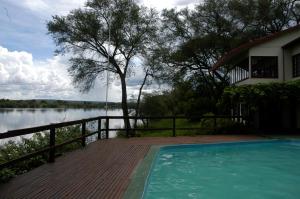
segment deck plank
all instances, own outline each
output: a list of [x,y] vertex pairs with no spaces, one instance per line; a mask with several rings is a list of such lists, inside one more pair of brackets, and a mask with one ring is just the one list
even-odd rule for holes
[[0,186],[0,198],[68,198],[106,198],[117,199],[122,197],[130,181],[131,174],[140,161],[144,158],[152,145],[180,144],[195,143],[204,143],[247,140],[262,139],[256,136],[222,136],[217,136],[176,137],[162,138],[157,137],[149,138],[141,138],[119,139],[100,140],[90,144],[85,148],[68,153],[56,159],[55,163],[49,163],[41,166],[29,172],[16,177],[9,182]]

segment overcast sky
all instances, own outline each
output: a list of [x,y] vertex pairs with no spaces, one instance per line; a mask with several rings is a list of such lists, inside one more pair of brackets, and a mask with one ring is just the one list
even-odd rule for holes
[[[85,0],[0,0],[0,94],[0,98],[19,99],[46,99],[84,100],[105,101],[105,82],[100,79],[89,93],[83,94],[73,87],[71,80],[67,72],[68,64],[68,57],[54,56],[54,51],[56,48],[50,36],[47,35],[46,22],[50,20],[53,14],[64,15],[74,8],[83,7]],[[198,0],[140,0],[139,3],[149,7],[153,7],[159,10],[165,8],[193,6]],[[120,101],[121,97],[120,93],[121,89],[117,81],[112,81],[109,88],[109,101]],[[129,83],[128,90],[129,95],[133,95],[137,93],[138,85],[141,80],[142,76],[141,72],[137,72]]]

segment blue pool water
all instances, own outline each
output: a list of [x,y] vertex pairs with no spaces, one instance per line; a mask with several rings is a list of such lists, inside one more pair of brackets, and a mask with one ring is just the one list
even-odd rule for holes
[[183,199],[188,198],[211,199],[296,199],[300,199],[300,142],[296,141],[269,141],[267,142],[255,142],[233,143],[217,144],[195,145],[189,145],[162,147],[158,153],[154,162],[147,180],[143,196],[144,199]]

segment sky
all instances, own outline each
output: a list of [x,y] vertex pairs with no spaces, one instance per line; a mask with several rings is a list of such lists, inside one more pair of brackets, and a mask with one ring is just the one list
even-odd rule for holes
[[[105,92],[106,84],[103,79],[98,79],[95,84],[95,87],[87,93],[82,93],[72,85],[72,80],[67,71],[69,66],[68,57],[54,54],[56,47],[51,37],[47,33],[46,23],[50,20],[52,15],[66,15],[73,9],[83,7],[86,0],[0,0],[0,98],[13,99],[53,99],[72,100],[95,101],[105,101]],[[176,7],[180,8],[185,7],[192,7],[199,0],[138,0],[139,4],[159,10]],[[143,77],[142,71],[136,71],[134,76],[131,77],[127,87],[129,96],[135,96],[138,92],[139,85]],[[108,100],[116,102],[121,101],[121,89],[118,80],[111,79],[109,87],[109,91]],[[145,89],[149,92],[160,88],[159,86],[152,86]]]

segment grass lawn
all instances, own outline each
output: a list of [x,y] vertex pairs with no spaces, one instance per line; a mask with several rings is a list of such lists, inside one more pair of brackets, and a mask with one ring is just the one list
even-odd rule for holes
[[[176,128],[202,128],[204,129],[202,130],[176,130],[176,135],[179,136],[192,136],[206,134],[212,134],[214,130],[208,130],[203,128],[203,125],[201,122],[193,122],[189,121],[186,119],[176,119]],[[138,131],[137,129],[137,136],[144,137],[148,137],[163,136],[168,137],[173,135],[173,131],[172,130],[168,130],[148,131]],[[171,119],[164,119],[162,120],[153,120],[149,121],[148,128],[154,128],[152,129],[159,128],[172,128],[173,126],[173,120]],[[139,128],[143,128],[142,124]]]
[[[235,134],[239,134],[245,132],[246,128],[245,124],[238,122],[228,118],[216,118],[216,128],[214,125],[214,118],[202,118],[201,121],[192,121],[185,119],[176,119],[176,136],[189,136],[219,134],[228,134],[226,133]],[[148,127],[145,120],[144,123],[140,122],[137,128],[141,129],[145,128],[152,129],[162,129],[169,128],[172,130],[136,130],[136,137],[169,137],[173,135],[173,130],[172,132],[173,124],[173,119],[161,119],[159,120],[149,120]],[[117,133],[119,137],[124,137],[126,132],[122,131]],[[188,129],[180,130],[177,128],[201,128],[199,129]]]

